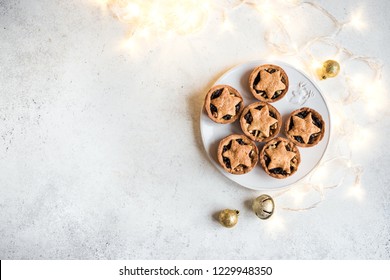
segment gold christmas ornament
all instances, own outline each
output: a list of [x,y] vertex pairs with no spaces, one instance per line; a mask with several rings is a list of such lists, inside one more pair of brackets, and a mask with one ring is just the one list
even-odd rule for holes
[[224,209],[219,214],[219,222],[224,226],[230,228],[236,225],[238,221],[239,212],[238,210]]
[[319,75],[321,79],[331,78],[334,77],[338,75],[340,71],[340,65],[337,61],[333,60],[328,60],[323,63],[322,68],[319,69]]
[[271,217],[273,215],[274,211],[274,203],[273,199],[268,195],[264,194],[258,197],[253,201],[252,208],[256,215],[261,219],[267,219]]

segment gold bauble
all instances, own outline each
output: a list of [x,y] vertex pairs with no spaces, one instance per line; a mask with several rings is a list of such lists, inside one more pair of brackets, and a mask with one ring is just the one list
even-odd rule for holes
[[261,219],[267,219],[271,217],[273,215],[275,206],[273,199],[268,195],[264,194],[258,197],[253,201],[252,208],[256,215]]
[[320,72],[320,75],[321,79],[331,78],[336,76],[339,74],[340,70],[340,65],[337,61],[333,60],[328,60],[324,62],[322,68]]
[[238,221],[239,212],[238,210],[224,209],[219,213],[219,217],[218,218],[220,223],[224,226],[230,228],[236,225]]

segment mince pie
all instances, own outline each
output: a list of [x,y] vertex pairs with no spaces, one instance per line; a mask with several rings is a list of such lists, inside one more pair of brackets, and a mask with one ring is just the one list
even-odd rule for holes
[[285,127],[285,132],[287,137],[298,146],[303,147],[311,147],[319,143],[322,139],[324,135],[325,131],[325,123],[321,115],[316,111],[310,108],[304,107],[292,112],[288,118]]
[[208,92],[205,99],[205,109],[210,119],[217,123],[225,124],[227,123],[231,123],[238,119],[242,111],[244,106],[242,97],[238,91],[232,87],[227,85],[216,85],[211,88]]
[[254,69],[250,75],[249,80],[249,84],[250,90],[256,99],[266,102],[274,102],[280,100],[287,93],[289,85],[288,77],[285,71],[280,67],[275,65],[269,64],[265,64],[267,65],[262,65]]
[[244,174],[252,170],[256,165],[258,161],[258,149],[253,141],[252,141],[244,135],[232,134],[221,140],[219,144],[218,151],[218,160],[222,167],[228,172],[234,174]]
[[260,153],[260,162],[266,173],[271,176],[275,178],[282,179],[290,176],[296,172],[300,163],[300,154],[298,149],[295,144],[291,141],[285,138],[277,137],[267,142],[263,148]]
[[242,115],[241,113],[240,121],[241,127],[244,133],[252,140],[260,142],[269,140],[276,136],[280,132],[282,121],[281,116],[277,109],[271,105],[265,102],[256,102],[244,108]]

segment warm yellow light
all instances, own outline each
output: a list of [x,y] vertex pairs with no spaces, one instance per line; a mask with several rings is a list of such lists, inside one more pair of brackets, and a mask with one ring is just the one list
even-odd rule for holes
[[324,185],[320,183],[316,185],[315,188],[316,190],[322,194],[324,190]]
[[373,137],[371,130],[369,128],[356,125],[353,129],[353,131],[349,137],[350,139],[350,148],[355,151],[359,151],[368,147]]
[[131,54],[135,54],[137,52],[138,48],[137,42],[135,37],[131,37],[129,38],[123,42],[122,47],[128,50]]
[[343,132],[342,130],[345,119],[344,114],[339,111],[340,112],[336,111],[331,115],[332,121],[332,125],[335,129],[340,130]]
[[257,4],[256,5],[255,7],[256,9],[260,14],[265,21],[268,21],[274,19],[275,15],[275,8],[270,0],[264,0],[263,1]]
[[179,1],[173,0],[167,0],[163,1],[159,0],[150,0],[146,1],[138,0],[111,0],[106,3],[107,5],[116,16],[120,20],[126,23],[134,30],[140,34],[139,30],[149,29],[153,29],[153,33],[164,35],[163,33],[172,31],[179,34],[188,34],[197,31],[206,21],[210,7],[209,0],[183,0]]
[[358,30],[361,30],[365,28],[366,27],[366,23],[363,21],[362,16],[362,12],[359,10],[352,14],[351,18],[348,23],[350,25]]
[[176,16],[174,19],[173,26],[176,26],[175,27],[171,29],[176,29],[179,33],[183,34],[187,34],[195,32],[202,24],[205,18],[205,11],[203,11],[201,7],[189,6],[181,6],[183,7],[178,7],[178,10],[176,12]]
[[314,59],[312,59],[310,66],[310,67],[312,71],[316,71],[322,67],[322,63],[318,60]]
[[382,81],[378,78],[372,79],[366,75],[358,74],[354,74],[356,75],[346,77],[348,90],[353,93],[356,100],[361,100],[365,103],[364,109],[368,114],[374,116],[378,114],[378,110],[382,110],[387,108],[389,101],[387,95],[385,91],[385,87]]
[[389,102],[388,96],[387,96],[386,92],[385,87],[382,81],[378,80],[375,81],[370,83],[365,87],[364,94],[363,98],[365,103],[365,109],[367,113],[371,116],[378,117],[378,112],[387,108],[388,108]]
[[210,0],[204,0],[202,4],[201,3],[201,7],[205,10],[209,11],[211,9],[210,5],[210,1],[209,3]]
[[150,35],[150,29],[148,28],[143,28],[139,30],[138,30],[137,34],[138,33],[140,37],[145,38],[147,39]]
[[139,16],[141,14],[141,10],[140,6],[136,3],[135,3],[129,2],[126,7],[124,12],[126,13],[126,17],[130,18]]
[[108,3],[110,0],[90,0],[97,4],[103,8],[106,8]]
[[282,0],[287,3],[287,4],[296,5],[300,4],[301,0]]
[[291,190],[290,193],[293,198],[296,205],[301,204],[304,199],[305,195],[306,197],[307,192],[299,188],[295,188]]
[[365,192],[363,188],[360,183],[358,183],[349,188],[348,192],[348,196],[351,197],[352,197],[359,201],[362,201],[365,195]]
[[283,231],[285,228],[285,222],[283,218],[276,212],[275,212],[272,217],[267,220],[265,224],[266,227],[269,232],[274,234]]
[[314,170],[312,178],[316,181],[322,181],[326,179],[328,175],[328,173],[327,168],[323,167],[324,166],[319,166]]
[[223,30],[228,31],[232,31],[234,28],[233,24],[231,22],[228,18],[225,18],[223,22]]
[[357,74],[350,76],[346,77],[350,90],[352,90],[353,91],[355,95],[361,95],[364,91],[364,90],[369,83],[370,82],[368,78],[361,74]]

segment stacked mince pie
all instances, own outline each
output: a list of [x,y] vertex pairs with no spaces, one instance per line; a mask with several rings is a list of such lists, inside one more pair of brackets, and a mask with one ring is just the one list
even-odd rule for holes
[[[239,121],[243,134],[234,134],[228,135],[220,141],[217,152],[218,161],[225,171],[238,175],[250,172],[259,163],[268,175],[278,179],[286,178],[294,174],[298,169],[301,159],[298,147],[313,147],[321,141],[325,132],[325,124],[321,115],[312,108],[304,107],[290,113],[283,125],[282,116],[275,107],[270,104],[283,98],[287,93],[289,86],[289,80],[285,71],[277,65],[267,64],[256,67],[249,76],[249,90],[258,101],[250,104],[245,107],[243,98],[237,90],[228,85],[215,85],[206,94],[204,106],[208,117],[215,122],[222,125]],[[256,142],[265,143],[259,152]],[[278,137],[282,127],[286,137]]]

